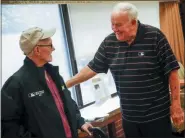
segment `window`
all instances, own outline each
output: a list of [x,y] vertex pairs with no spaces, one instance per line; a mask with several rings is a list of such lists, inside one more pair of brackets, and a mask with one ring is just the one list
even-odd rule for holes
[[[74,4],[68,4],[70,18],[71,22],[71,26],[73,38],[75,53],[77,62],[78,70],[79,71],[85,66],[86,66],[93,57],[99,46],[103,40],[108,34],[112,33],[111,26],[110,17],[112,9],[115,3],[113,2],[111,3],[96,3]],[[148,24],[153,25],[159,28],[159,2],[153,2],[133,2],[131,3],[135,4],[139,11],[139,20],[144,23]],[[82,93],[83,103],[86,104],[95,101],[95,97],[93,93],[92,84],[92,79],[87,81],[80,84]],[[114,83],[113,78],[110,72],[107,73],[109,74],[100,74],[102,75],[104,79],[104,83],[108,93],[111,94],[116,92],[115,84]]]
[[[64,38],[63,33],[63,28],[62,28],[58,5],[44,5],[39,4],[37,5],[2,5],[2,84],[16,71],[20,68],[23,63],[23,61],[25,57],[19,47],[19,39],[22,31],[31,27],[35,26],[47,29],[54,27],[58,30],[57,31],[56,33],[53,37],[53,44],[55,48],[55,50],[53,53],[53,60],[52,64],[60,67],[59,70],[60,73],[63,77],[65,81],[69,79],[71,75],[70,74],[70,68],[68,59],[67,54],[67,47],[66,47]],[[72,96],[75,100],[75,97],[73,93]]]
[[[113,5],[107,4],[70,4],[69,6],[68,4],[72,30],[74,45],[75,53],[77,62],[78,70],[80,71],[83,67],[87,65],[92,58],[93,58],[96,51],[103,40],[105,36],[112,32],[110,26],[110,14],[112,6]],[[84,105],[89,103],[95,101],[95,96],[93,92],[93,90],[92,79],[88,80],[88,81],[81,83],[81,87],[83,102]],[[116,90],[114,82],[112,76],[109,71],[108,75],[102,74],[101,75],[104,79],[105,88],[107,93],[111,94],[116,92]]]

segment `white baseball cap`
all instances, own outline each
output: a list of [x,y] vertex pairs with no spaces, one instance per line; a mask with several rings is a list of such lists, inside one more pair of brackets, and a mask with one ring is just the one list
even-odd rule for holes
[[24,53],[26,55],[30,53],[39,41],[40,40],[52,37],[55,34],[56,30],[55,28],[49,29],[50,30],[45,30],[41,28],[37,27],[32,27],[34,28],[30,28],[22,32],[21,36],[20,37],[19,44],[21,49]]

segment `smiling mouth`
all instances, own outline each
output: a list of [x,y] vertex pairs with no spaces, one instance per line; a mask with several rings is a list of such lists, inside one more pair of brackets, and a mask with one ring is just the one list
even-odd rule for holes
[[116,33],[117,36],[121,36],[123,34],[121,33]]

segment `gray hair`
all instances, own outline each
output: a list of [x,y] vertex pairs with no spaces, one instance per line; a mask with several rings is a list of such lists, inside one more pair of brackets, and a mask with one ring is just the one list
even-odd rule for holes
[[115,12],[122,12],[120,11],[125,12],[127,12],[130,20],[134,19],[137,20],[138,16],[138,10],[135,5],[134,5],[130,3],[125,2],[121,2],[121,3],[116,4],[113,9],[112,13]]

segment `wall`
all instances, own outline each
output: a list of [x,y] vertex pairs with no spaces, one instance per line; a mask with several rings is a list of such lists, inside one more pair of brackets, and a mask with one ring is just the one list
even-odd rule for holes
[[53,59],[53,60],[52,64],[56,65],[60,67],[59,70],[60,74],[64,77],[64,81],[70,78],[70,71],[68,67],[67,53],[64,36],[63,33],[63,29],[61,23],[59,11],[58,6],[57,4],[46,4],[48,5],[42,4],[37,4],[29,5],[31,4],[22,5],[16,4],[18,5],[7,4],[9,5],[2,5],[2,47],[1,45],[2,51],[2,57],[1,55],[2,61],[2,84],[16,71],[23,65],[23,61],[25,57],[20,49],[19,42],[20,36],[23,30],[25,30],[31,27],[36,27],[34,26],[40,27],[45,29],[56,28],[56,34],[52,37],[53,41],[53,44],[56,50],[52,53]]
[[[110,34],[112,32],[111,28],[110,15],[113,7],[115,3],[111,2],[109,3],[102,3],[70,4],[68,5],[70,14],[71,22],[74,44],[77,54],[76,53],[77,58],[85,54],[86,55],[90,55],[94,52],[95,52],[106,35]],[[132,1],[134,2],[129,2],[135,4],[138,9],[139,13],[139,20],[144,23],[152,25],[159,28],[160,27],[159,22],[159,2],[153,1],[140,2]]]

